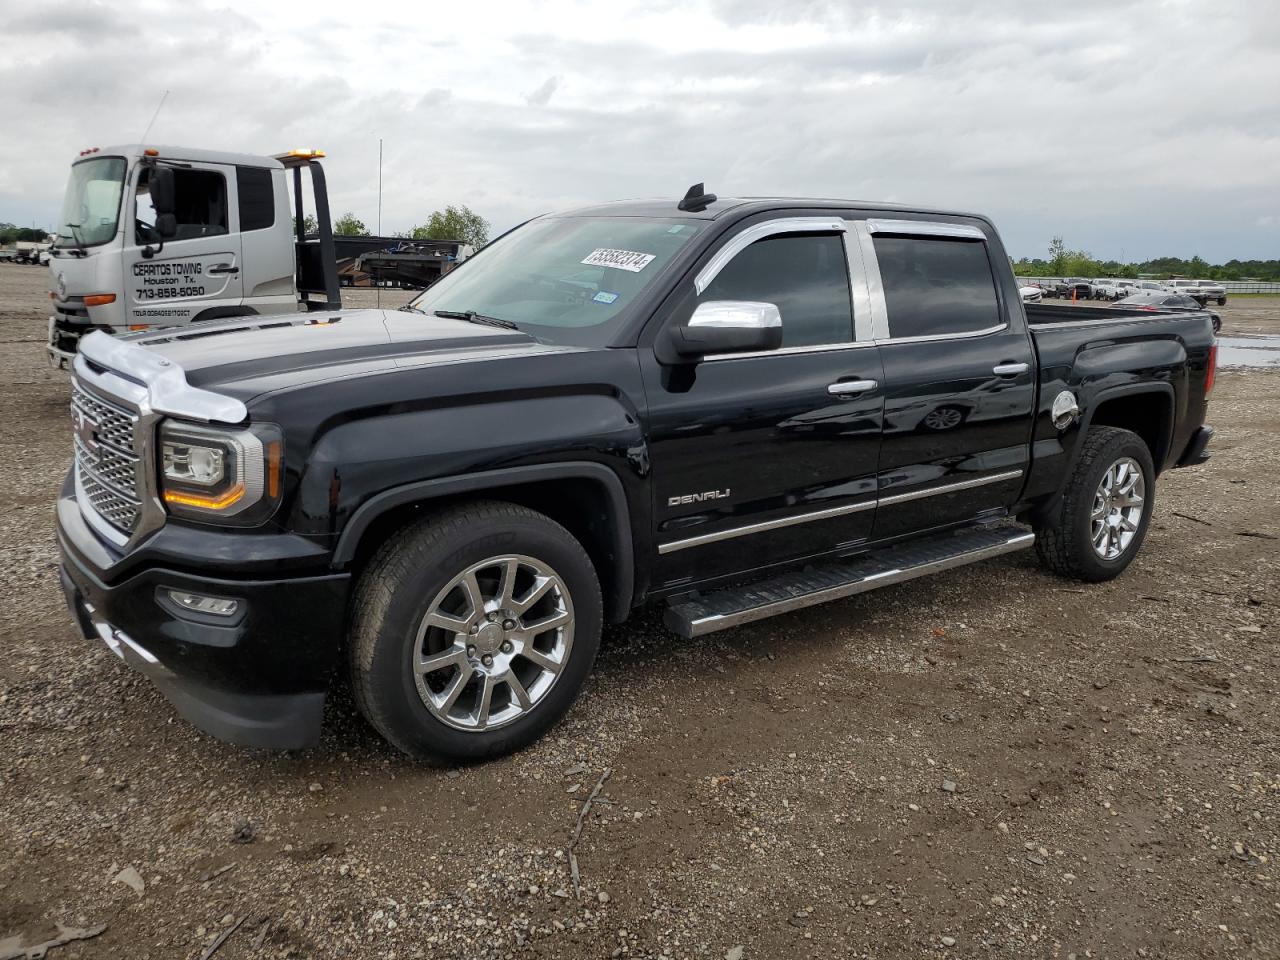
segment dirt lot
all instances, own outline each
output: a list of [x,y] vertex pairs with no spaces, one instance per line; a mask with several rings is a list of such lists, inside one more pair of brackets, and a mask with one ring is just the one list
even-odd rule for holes
[[[195,958],[237,922],[215,960],[267,957],[1148,957],[1280,957],[1280,711],[1276,639],[1280,626],[1280,373],[1223,372],[1213,401],[1214,460],[1162,478],[1155,521],[1142,556],[1119,582],[1086,588],[1046,575],[1024,554],[687,643],[664,632],[654,614],[610,633],[586,694],[561,728],[523,754],[480,767],[446,770],[415,766],[386,748],[339,697],[318,750],[275,756],[221,745],[188,727],[149,685],[71,627],[56,584],[51,502],[69,461],[66,377],[43,366],[46,271],[0,265],[1,490],[12,506],[0,520],[0,644],[0,953],[55,936],[57,923],[106,932],[50,951],[49,957]],[[1280,300],[1246,299],[1223,309],[1227,332],[1280,332]],[[613,771],[581,829],[582,899],[574,899],[564,850],[586,796],[606,769]],[[112,879],[135,870],[142,891]]]

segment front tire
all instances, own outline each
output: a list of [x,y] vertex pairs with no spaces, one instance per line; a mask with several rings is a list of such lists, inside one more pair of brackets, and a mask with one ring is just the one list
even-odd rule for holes
[[1100,582],[1115,578],[1127,568],[1142,547],[1154,504],[1155,473],[1151,455],[1144,441],[1131,431],[1110,427],[1090,428],[1061,502],[1052,516],[1037,529],[1036,549],[1042,563],[1059,575],[1088,582]]
[[389,742],[413,758],[448,762],[485,759],[517,750],[541,736],[567,712],[588,676],[599,645],[604,610],[596,571],[582,546],[566,529],[543,514],[509,503],[480,502],[452,507],[430,514],[381,547],[356,587],[350,648],[353,693],[360,711]]

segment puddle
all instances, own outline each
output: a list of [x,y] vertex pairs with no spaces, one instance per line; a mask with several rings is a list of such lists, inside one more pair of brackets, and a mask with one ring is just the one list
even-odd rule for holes
[[1231,367],[1280,368],[1280,335],[1260,335],[1258,336],[1231,336],[1218,338],[1218,367]]

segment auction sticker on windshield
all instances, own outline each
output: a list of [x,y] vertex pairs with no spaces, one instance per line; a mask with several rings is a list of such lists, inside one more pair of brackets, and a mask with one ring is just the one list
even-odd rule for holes
[[655,259],[655,255],[617,249],[605,248],[597,248],[580,262],[585,265],[598,266],[624,270],[630,272],[639,272]]

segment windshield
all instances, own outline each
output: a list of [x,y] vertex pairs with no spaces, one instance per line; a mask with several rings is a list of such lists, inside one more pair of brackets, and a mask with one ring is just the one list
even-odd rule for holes
[[442,278],[409,305],[423,312],[469,312],[511,322],[544,342],[589,346],[609,343],[624,311],[663,271],[668,262],[702,227],[701,221],[683,219],[624,217],[573,217],[536,219],[496,241],[476,259]]
[[109,242],[116,233],[126,166],[126,160],[118,157],[97,157],[73,164],[54,243],[57,247],[91,246]]

